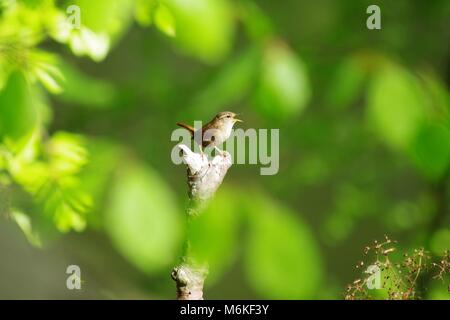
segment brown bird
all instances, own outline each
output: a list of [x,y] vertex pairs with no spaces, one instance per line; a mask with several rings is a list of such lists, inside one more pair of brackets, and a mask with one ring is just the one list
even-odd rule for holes
[[221,151],[216,147],[226,141],[230,137],[233,126],[236,122],[244,122],[236,117],[236,114],[232,112],[227,111],[218,113],[211,121],[206,124],[201,128],[201,132],[197,132],[194,127],[180,122],[177,123],[177,125],[184,128],[190,132],[192,137],[197,144],[203,148],[209,147],[210,146],[216,148],[220,153]]

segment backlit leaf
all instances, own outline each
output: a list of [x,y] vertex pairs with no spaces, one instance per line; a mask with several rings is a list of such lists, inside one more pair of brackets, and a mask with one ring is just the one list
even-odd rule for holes
[[15,73],[10,76],[8,81],[4,88],[0,92],[0,141],[7,144],[12,149],[16,151],[29,139],[37,121],[37,115],[34,106],[30,87],[23,76],[19,73]]
[[255,94],[254,101],[254,105],[257,111],[268,118],[277,119],[283,119],[300,114],[304,109],[309,101],[311,94],[311,88],[307,74],[306,67],[299,57],[283,44],[276,43],[267,47],[264,53],[258,84]]
[[218,192],[206,210],[197,217],[193,219],[189,227],[188,234],[190,240],[190,244],[189,248],[191,256],[195,258],[198,262],[209,264],[209,274],[207,280],[208,285],[215,282],[231,264],[236,256],[238,249],[238,244],[239,238],[238,229],[240,218],[240,213],[238,203],[239,195],[229,190],[225,189]]
[[118,172],[111,191],[106,211],[105,226],[116,247],[130,262],[144,272],[151,273],[165,268],[176,259],[178,251],[181,247],[181,223],[182,213],[177,207],[171,191],[159,175],[150,168],[126,159]]
[[229,1],[223,0],[193,0],[189,1],[181,0],[165,0],[164,2],[174,16],[177,28],[176,29],[177,34],[174,40],[185,52],[201,59],[207,62],[217,62],[223,59],[231,48],[234,30],[233,22],[232,11]]
[[446,250],[450,250],[450,229],[448,228],[443,228],[438,230],[432,235],[430,246],[433,253],[437,256],[442,256]]
[[253,288],[263,297],[271,299],[311,299],[316,296],[323,276],[322,263],[317,245],[313,236],[307,225],[302,222],[299,217],[289,210],[271,201],[265,197],[252,195],[249,205],[250,214],[248,242],[246,245],[245,268],[248,279]]
[[59,99],[77,104],[94,108],[106,108],[114,106],[114,102],[117,97],[117,89],[110,83],[101,79],[97,79],[81,72],[74,67],[66,63],[62,63],[60,67],[66,81],[64,83],[64,90],[61,95],[58,96]]
[[389,65],[381,68],[375,75],[369,88],[368,103],[368,114],[369,120],[379,137],[395,150],[403,150],[409,146],[417,134],[424,120],[425,107],[423,93],[415,78],[405,70],[393,65]]
[[341,107],[348,107],[361,93],[362,86],[366,77],[367,73],[361,61],[358,56],[352,56],[340,64],[337,68],[336,73],[332,79],[331,86],[327,99],[327,103],[333,106]]
[[138,23],[143,26],[148,26],[152,24],[154,10],[156,9],[158,2],[157,0],[136,0],[135,3],[135,18]]
[[37,247],[41,247],[42,243],[40,238],[38,234],[33,230],[30,217],[19,210],[15,209],[11,209],[11,215],[14,220],[25,235],[29,243]]
[[414,139],[411,150],[411,155],[414,163],[420,171],[427,177],[432,180],[437,180],[446,173],[450,165],[450,128],[442,124],[428,124],[423,126],[420,129],[416,138]]
[[255,80],[260,57],[256,49],[250,48],[245,51],[233,59],[220,70],[201,92],[194,100],[193,104],[197,112],[201,112],[210,113],[212,109],[218,113],[223,106],[236,104],[248,94]]
[[[28,157],[25,151],[21,153],[10,161],[9,170],[17,183],[30,194],[41,209],[44,217],[53,223],[60,232],[69,232],[70,230],[83,231],[86,226],[86,216],[92,206],[92,197],[84,188],[81,179],[76,175],[86,162],[87,154],[80,136],[58,132],[43,146],[45,161]],[[30,145],[31,154],[34,150]]]
[[262,41],[267,39],[274,34],[274,28],[270,20],[264,12],[258,7],[254,1],[248,0],[250,1],[244,0],[246,1],[240,1],[238,9],[239,11],[239,15],[242,20],[245,27],[247,33],[250,38],[255,40]]
[[155,9],[154,18],[154,22],[158,29],[167,35],[171,37],[174,37],[176,33],[176,27],[175,20],[172,14],[168,8],[168,7],[162,4],[161,4]]
[[132,21],[134,6],[133,0],[118,0],[114,1],[104,0],[98,0],[94,1],[86,0],[77,0],[73,2],[80,7],[81,17],[82,24],[94,32],[100,34],[106,34],[114,39],[120,36],[129,26]]

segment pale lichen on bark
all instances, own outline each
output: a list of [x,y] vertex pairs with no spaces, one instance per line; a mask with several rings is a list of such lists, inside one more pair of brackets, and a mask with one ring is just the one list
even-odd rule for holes
[[[188,194],[190,199],[190,203],[187,209],[188,223],[197,216],[200,215],[208,200],[212,198],[222,182],[228,170],[232,164],[231,156],[228,152],[224,151],[209,160],[206,154],[202,153],[194,153],[191,149],[184,145],[178,145],[182,152],[183,162],[187,165]],[[203,288],[204,282],[208,273],[208,265],[197,263],[189,254],[189,234],[186,239],[185,250],[180,264],[173,269],[172,273],[172,277],[176,283],[177,289],[177,298],[180,300],[203,300]]]

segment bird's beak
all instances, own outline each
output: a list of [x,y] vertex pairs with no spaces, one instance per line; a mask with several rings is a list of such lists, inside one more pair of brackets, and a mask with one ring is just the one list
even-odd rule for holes
[[234,121],[237,122],[243,122],[243,120],[236,118],[234,118]]

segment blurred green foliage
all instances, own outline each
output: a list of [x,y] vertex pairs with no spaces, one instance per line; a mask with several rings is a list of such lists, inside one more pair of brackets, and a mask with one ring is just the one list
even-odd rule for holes
[[247,201],[250,217],[248,243],[246,248],[245,261],[247,274],[250,282],[260,294],[272,299],[298,299],[317,298],[323,275],[323,268],[321,258],[313,236],[308,226],[302,221],[295,217],[293,213],[271,201],[268,196],[255,194]]
[[149,168],[124,160],[128,165],[120,168],[112,187],[109,203],[107,209],[108,215],[105,221],[105,228],[110,234],[118,249],[144,272],[152,272],[166,266],[176,258],[176,254],[179,250],[181,235],[181,218],[170,190],[154,171]]
[[26,144],[26,140],[29,139],[34,127],[36,126],[37,116],[33,104],[31,89],[22,75],[15,73],[10,78],[8,82],[4,87],[0,94],[0,99],[2,111],[0,130],[0,136],[3,142],[8,145],[11,149],[15,150],[17,148],[13,145],[21,145],[21,142]]
[[[450,54],[448,46],[450,5],[444,0],[422,3],[406,1],[379,1],[382,12],[382,30],[370,31],[365,28],[366,10],[371,1],[295,1],[277,2],[242,0],[22,0],[14,1],[0,0],[0,176],[1,206],[22,231],[31,244],[46,249],[62,233],[83,232],[77,239],[92,239],[94,233],[110,240],[111,257],[119,253],[137,276],[128,280],[153,297],[172,297],[173,285],[165,282],[182,249],[182,237],[189,233],[193,255],[211,265],[205,297],[252,297],[296,299],[330,297],[339,299],[352,273],[352,267],[362,246],[373,238],[389,232],[404,239],[405,246],[423,246],[437,256],[449,246],[450,99],[448,90]],[[256,166],[233,166],[215,200],[190,229],[186,231],[183,210],[186,192],[184,168],[174,166],[169,159],[174,142],[168,141],[176,121],[206,120],[226,108],[241,113],[248,128],[280,128],[280,172],[274,176],[259,176]],[[68,10],[72,4],[80,7],[80,28],[72,28],[76,12]],[[439,286],[434,284],[428,298],[446,298]],[[102,270],[103,266],[92,263],[91,270]],[[93,241],[92,250],[103,250]],[[114,263],[112,274],[120,274]]]

